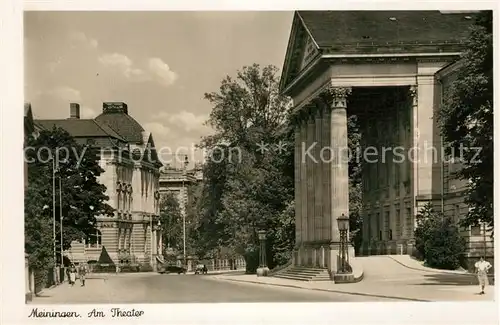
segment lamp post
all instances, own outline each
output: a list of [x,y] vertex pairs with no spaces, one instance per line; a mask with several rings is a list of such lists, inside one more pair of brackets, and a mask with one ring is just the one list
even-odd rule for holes
[[267,267],[266,254],[266,231],[262,229],[257,231],[260,245],[259,254],[259,267],[257,270],[257,276],[267,276],[269,272],[269,268]]
[[339,273],[350,273],[347,267],[349,259],[348,252],[348,245],[347,241],[349,226],[349,218],[342,214],[341,217],[337,218],[338,226],[340,234],[340,262]]

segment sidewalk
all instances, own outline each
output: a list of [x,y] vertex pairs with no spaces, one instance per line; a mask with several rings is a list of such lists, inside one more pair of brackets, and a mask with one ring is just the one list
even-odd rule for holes
[[407,301],[492,301],[494,298],[494,287],[489,285],[485,295],[479,295],[479,286],[475,285],[438,285],[425,283],[419,284],[387,283],[375,283],[363,282],[348,284],[337,284],[327,281],[299,281],[270,277],[258,277],[255,275],[219,275],[213,277],[219,280],[258,284],[262,285],[288,287],[329,292],[371,297],[379,297],[406,300]]
[[436,269],[424,266],[423,262],[414,259],[407,255],[387,255],[387,257],[393,260],[403,266],[410,269],[427,272],[436,273],[452,274],[463,275],[470,275],[470,273],[465,270],[450,270]]
[[111,297],[109,297],[109,292],[107,284],[107,278],[104,277],[100,278],[87,278],[84,288],[80,286],[80,282],[77,280],[74,286],[70,286],[67,282],[59,285],[44,289],[38,295],[34,296],[31,302],[27,304],[44,304],[51,303],[49,304],[58,303],[65,304],[69,301],[81,303],[92,303],[96,301],[107,301],[112,302]]

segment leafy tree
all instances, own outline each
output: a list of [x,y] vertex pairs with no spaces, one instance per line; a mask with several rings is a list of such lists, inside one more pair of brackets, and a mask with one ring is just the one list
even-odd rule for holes
[[[203,170],[205,179],[198,206],[200,218],[198,229],[200,239],[205,251],[216,251],[222,247],[227,247],[234,253],[246,256],[249,268],[254,270],[258,244],[256,230],[261,227],[267,229],[270,252],[268,259],[271,268],[275,262],[275,247],[288,246],[282,242],[293,241],[293,237],[282,238],[286,231],[277,230],[275,226],[287,223],[276,219],[293,201],[293,140],[291,132],[276,132],[286,125],[289,114],[289,99],[281,95],[278,88],[279,78],[275,67],[269,66],[262,68],[256,64],[239,70],[236,78],[225,77],[218,92],[209,93],[204,96],[214,106],[207,123],[215,129],[215,134],[204,138],[201,146],[210,153]],[[274,150],[280,142],[287,151],[279,153]],[[260,150],[260,143],[265,143],[268,150]]]
[[162,236],[165,243],[166,243],[166,247],[170,247],[176,251],[183,251],[183,223],[182,216],[178,200],[173,193],[169,192],[162,198],[160,206],[160,220],[162,232]]
[[415,231],[416,247],[420,258],[424,260],[428,266],[443,269],[457,269],[461,264],[466,248],[466,244],[465,240],[460,234],[458,227],[449,217],[445,217],[442,213],[434,211],[430,203],[423,208],[417,216],[417,227]]
[[[53,230],[53,164],[49,157],[56,157],[59,151],[59,159],[55,159],[56,176],[56,238],[57,244],[60,248],[60,211],[63,216],[63,249],[68,249],[74,240],[79,241],[96,232],[96,216],[103,215],[113,215],[113,209],[105,202],[109,199],[105,194],[106,189],[104,185],[98,183],[98,178],[104,170],[98,164],[98,150],[80,145],[63,129],[55,127],[51,130],[42,130],[37,137],[29,137],[27,145],[26,158],[29,163],[28,174],[29,184],[25,196],[25,250],[30,256],[31,265],[37,268],[53,264]],[[59,178],[61,182],[61,188],[62,200],[59,202]]]
[[[459,178],[470,181],[465,200],[470,208],[468,215],[462,221],[462,226],[476,226],[481,222],[485,222],[493,229],[494,222],[493,213],[493,75],[493,54],[492,11],[484,11],[479,14],[474,25],[470,28],[470,34],[466,44],[466,49],[461,58],[462,66],[455,81],[451,85],[445,96],[444,104],[440,113],[440,122],[443,136],[452,150],[452,155],[463,160],[463,168],[456,174]],[[477,148],[481,149],[478,157],[475,157]]]

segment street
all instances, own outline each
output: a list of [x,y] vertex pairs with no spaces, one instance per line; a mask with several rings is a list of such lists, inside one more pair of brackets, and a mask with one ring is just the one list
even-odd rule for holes
[[300,289],[223,281],[218,280],[212,276],[166,274],[148,273],[139,274],[103,275],[94,274],[88,279],[85,287],[80,287],[78,281],[73,288],[66,284],[44,291],[39,297],[33,299],[32,304],[59,304],[112,303],[116,304],[125,303],[226,303],[233,302],[240,303],[263,302],[345,302],[368,301],[398,301],[386,298],[377,298]]

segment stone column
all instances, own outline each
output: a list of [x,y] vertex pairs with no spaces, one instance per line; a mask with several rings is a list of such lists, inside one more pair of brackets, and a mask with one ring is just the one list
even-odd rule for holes
[[308,214],[307,203],[307,166],[306,164],[307,160],[304,154],[307,147],[307,117],[304,113],[300,113],[300,122],[301,120],[300,129],[301,146],[300,155],[300,188],[301,198],[300,196],[301,204],[301,244],[299,256],[299,261],[300,265],[305,265],[306,260],[305,256],[304,243],[308,240],[307,225],[307,218]]
[[416,199],[419,192],[419,171],[420,165],[418,162],[420,155],[419,151],[421,150],[419,140],[420,136],[418,116],[418,86],[411,86],[409,92],[411,100],[411,128],[413,131],[411,145],[411,155],[409,152],[409,162],[411,165],[411,194],[413,198],[413,208],[411,212],[411,222],[406,224],[408,233],[411,234],[410,239],[410,245],[413,244],[413,232],[414,234],[413,224],[416,219],[416,215],[418,214],[418,203]]
[[315,159],[317,160],[316,169],[315,196],[315,241],[319,241],[323,239],[323,224],[322,220],[323,216],[323,196],[322,192],[323,188],[323,182],[324,182],[322,173],[323,169],[323,161],[320,154],[322,149],[322,136],[323,116],[321,106],[317,107],[315,125],[316,123],[315,134],[316,144]]
[[299,117],[296,117],[295,134],[294,162],[294,173],[295,195],[295,250],[299,250],[298,249],[302,243],[302,219],[301,180],[301,141],[302,143],[301,134],[301,121]]
[[323,187],[322,191],[323,201],[323,207],[322,211],[323,215],[323,234],[321,240],[328,241],[331,239],[331,223],[332,219],[331,214],[331,185],[330,187],[331,179],[331,150],[327,150],[330,148],[331,126],[331,110],[327,105],[323,105],[322,134],[323,160],[322,169]]
[[339,250],[338,245],[340,237],[337,220],[342,214],[349,217],[349,192],[348,161],[347,114],[347,97],[351,92],[351,88],[330,88],[329,93],[332,99],[331,108],[331,132],[330,143],[333,156],[331,167],[331,176],[330,180],[331,190],[331,233],[330,262],[329,269],[335,274],[338,270],[338,260]]
[[[315,163],[314,159],[310,155],[306,155],[307,177],[307,201],[308,205],[307,222],[307,232],[308,230],[307,240],[309,243],[314,240],[314,229],[315,207],[315,203],[314,190],[315,186],[314,171]],[[306,152],[310,147],[314,145],[315,127],[314,123],[315,123],[314,113],[311,109],[311,107],[308,107],[309,111],[307,123],[307,143]],[[307,260],[307,265],[310,265],[312,256],[309,244],[306,250]],[[308,152],[314,152],[314,149]]]

